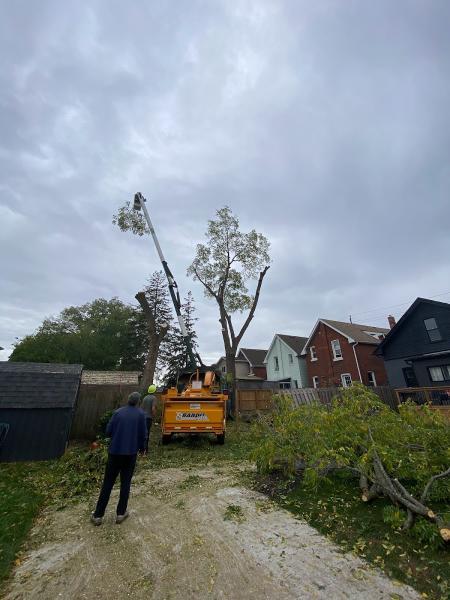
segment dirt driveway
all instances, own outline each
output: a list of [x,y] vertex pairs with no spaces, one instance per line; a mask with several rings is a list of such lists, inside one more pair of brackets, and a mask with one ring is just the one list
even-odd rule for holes
[[4,596],[5,600],[64,599],[112,600],[126,598],[166,600],[207,599],[227,600],[370,599],[417,599],[420,595],[410,588],[396,584],[352,555],[345,554],[304,522],[297,520],[289,513],[274,506],[264,496],[244,488],[236,475],[236,466],[222,466],[190,470],[170,469],[144,473],[137,478],[130,502],[130,518],[119,526],[114,524],[114,503],[110,505],[104,524],[97,528],[88,523],[89,505],[81,504],[58,511],[48,511],[34,527],[28,552],[16,570]]

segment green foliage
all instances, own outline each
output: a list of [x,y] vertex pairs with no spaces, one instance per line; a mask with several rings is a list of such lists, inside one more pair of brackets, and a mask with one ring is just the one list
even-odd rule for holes
[[42,491],[24,484],[28,473],[28,465],[21,463],[14,463],[8,464],[2,463],[0,470],[0,582],[5,578],[25,537],[28,533],[44,499]]
[[89,497],[91,493],[99,487],[103,479],[104,469],[108,454],[108,446],[105,441],[99,440],[98,447],[94,449],[77,446],[70,448],[59,460],[48,462],[46,469],[30,475],[30,479],[38,489],[42,489],[50,502],[57,503],[61,508],[66,503],[75,499],[81,499]]
[[188,274],[203,284],[206,297],[214,297],[223,293],[224,305],[227,312],[243,311],[250,308],[253,301],[246,284],[248,280],[256,277],[261,269],[270,263],[269,251],[270,245],[267,239],[262,235],[253,230],[247,233],[242,233],[239,229],[239,221],[228,206],[216,211],[217,219],[209,220],[206,236],[206,243],[197,245],[196,256],[188,270]]
[[418,540],[421,544],[426,545],[436,550],[440,548],[444,547],[445,543],[442,539],[438,532],[437,528],[427,521],[423,519],[418,519],[415,523],[411,530],[408,531],[408,535]]
[[383,512],[383,521],[394,529],[400,529],[405,521],[406,515],[405,511],[396,506],[390,505],[384,507]]
[[[275,399],[276,410],[271,418],[266,417],[257,423],[255,432],[259,441],[254,450],[254,457],[260,470],[266,472],[279,467],[287,474],[293,474],[300,461],[305,462],[305,478],[313,487],[331,468],[338,469],[348,468],[358,470],[372,480],[374,476],[373,456],[376,451],[389,475],[404,481],[412,482],[412,491],[417,492],[422,491],[430,476],[440,473],[450,465],[450,424],[444,420],[440,414],[426,406],[418,407],[409,403],[401,406],[398,414],[381,402],[373,392],[361,385],[355,385],[344,390],[333,402],[331,408],[318,404],[294,406],[288,397],[281,396]],[[431,490],[430,498],[442,500],[450,497],[449,479],[444,479],[435,483]]]
[[106,428],[115,411],[113,410],[109,410],[102,415],[99,421],[97,428],[98,433],[98,437],[102,439],[106,438]]
[[116,298],[110,300],[98,299],[80,306],[67,307],[56,317],[46,319],[34,334],[27,336],[16,345],[10,358],[13,361],[36,362],[81,363],[87,369],[110,370],[117,369],[130,370],[142,368],[145,348],[146,329],[140,310],[125,304]]
[[224,520],[233,521],[237,523],[242,523],[245,519],[244,511],[240,505],[231,504],[226,507],[224,514]]
[[[162,376],[166,384],[175,383],[179,372],[186,367],[187,359],[187,347],[179,326],[176,324],[171,328],[161,344],[158,359],[158,369],[160,376]],[[184,300],[181,310],[188,334],[190,335],[193,352],[197,352],[198,343],[195,329],[195,323],[198,319],[195,315],[195,307],[193,294],[189,291],[187,296]]]
[[120,230],[124,232],[129,231],[137,235],[142,236],[150,233],[146,220],[142,212],[134,210],[130,202],[128,200],[118,211],[113,217],[112,223],[118,226]]

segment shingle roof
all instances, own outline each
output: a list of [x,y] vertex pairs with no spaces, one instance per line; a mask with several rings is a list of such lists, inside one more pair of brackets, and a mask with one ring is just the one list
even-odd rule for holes
[[82,371],[82,365],[65,365],[46,363],[28,363],[0,362],[0,408],[73,408],[75,404]]
[[264,367],[264,359],[267,353],[267,350],[242,348],[241,351],[249,361],[251,366],[256,367]]
[[81,381],[82,384],[99,385],[139,385],[139,379],[141,375],[141,371],[97,371],[83,370]]
[[281,334],[277,334],[279,338],[283,340],[289,347],[295,351],[297,355],[300,355],[305,345],[309,338],[296,336]]
[[318,320],[340,331],[344,335],[350,338],[356,342],[376,345],[380,344],[380,340],[366,333],[367,331],[385,335],[391,330],[388,328],[383,328],[366,325],[344,322],[337,321],[326,319],[320,319]]

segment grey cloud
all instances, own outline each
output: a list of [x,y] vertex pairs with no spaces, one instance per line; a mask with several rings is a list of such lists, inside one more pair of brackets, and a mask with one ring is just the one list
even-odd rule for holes
[[[223,352],[214,304],[204,299],[200,286],[185,278],[185,271],[215,209],[228,203],[239,216],[243,227],[260,230],[273,240],[273,264],[263,289],[260,308],[244,343],[267,346],[275,330],[306,335],[318,316],[339,318],[445,291],[450,280],[449,195],[450,123],[450,48],[448,3],[411,1],[364,3],[272,1],[177,2],[177,6],[143,2],[98,1],[89,3],[45,1],[3,3],[0,12],[0,253],[1,287],[0,346],[10,347],[15,337],[31,332],[46,315],[99,296],[117,295],[130,303],[149,272],[159,267],[151,242],[122,234],[111,227],[111,214],[138,189],[146,195],[166,254],[182,290],[192,289],[198,305],[201,353],[212,358]],[[386,316],[378,311],[367,314],[380,323]]]

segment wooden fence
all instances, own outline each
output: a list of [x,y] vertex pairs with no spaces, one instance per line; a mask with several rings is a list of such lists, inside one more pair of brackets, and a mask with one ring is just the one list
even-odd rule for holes
[[[338,387],[332,388],[312,388],[294,389],[286,391],[293,397],[294,402],[298,405],[303,404],[310,404],[314,402],[318,402],[326,405],[330,405],[334,397],[338,395],[342,392],[342,388]],[[396,410],[398,405],[398,401],[395,389],[388,386],[378,386],[369,388],[372,391],[387,405],[394,410]]]
[[[277,392],[273,390],[239,390],[237,393],[237,410],[242,413],[258,411],[266,411],[272,409],[272,396]],[[338,387],[332,388],[307,388],[284,390],[277,393],[282,393],[290,395],[293,398],[295,405],[310,404],[317,402],[326,405],[330,405],[333,398],[342,392],[342,388]],[[369,389],[379,396],[382,401],[395,411],[398,405],[398,401],[395,389],[388,386],[378,386]]]
[[426,404],[424,403],[430,404],[432,409],[437,410],[445,417],[450,420],[450,387],[438,386],[440,387],[426,387],[404,388],[400,388],[395,391],[399,402],[404,402],[408,400],[411,400],[419,405]]
[[81,384],[80,390],[71,429],[70,439],[95,439],[97,433],[97,429],[100,419],[107,411],[114,410],[125,404],[130,393],[139,389],[136,385],[117,385],[105,384],[101,385],[89,384]]

